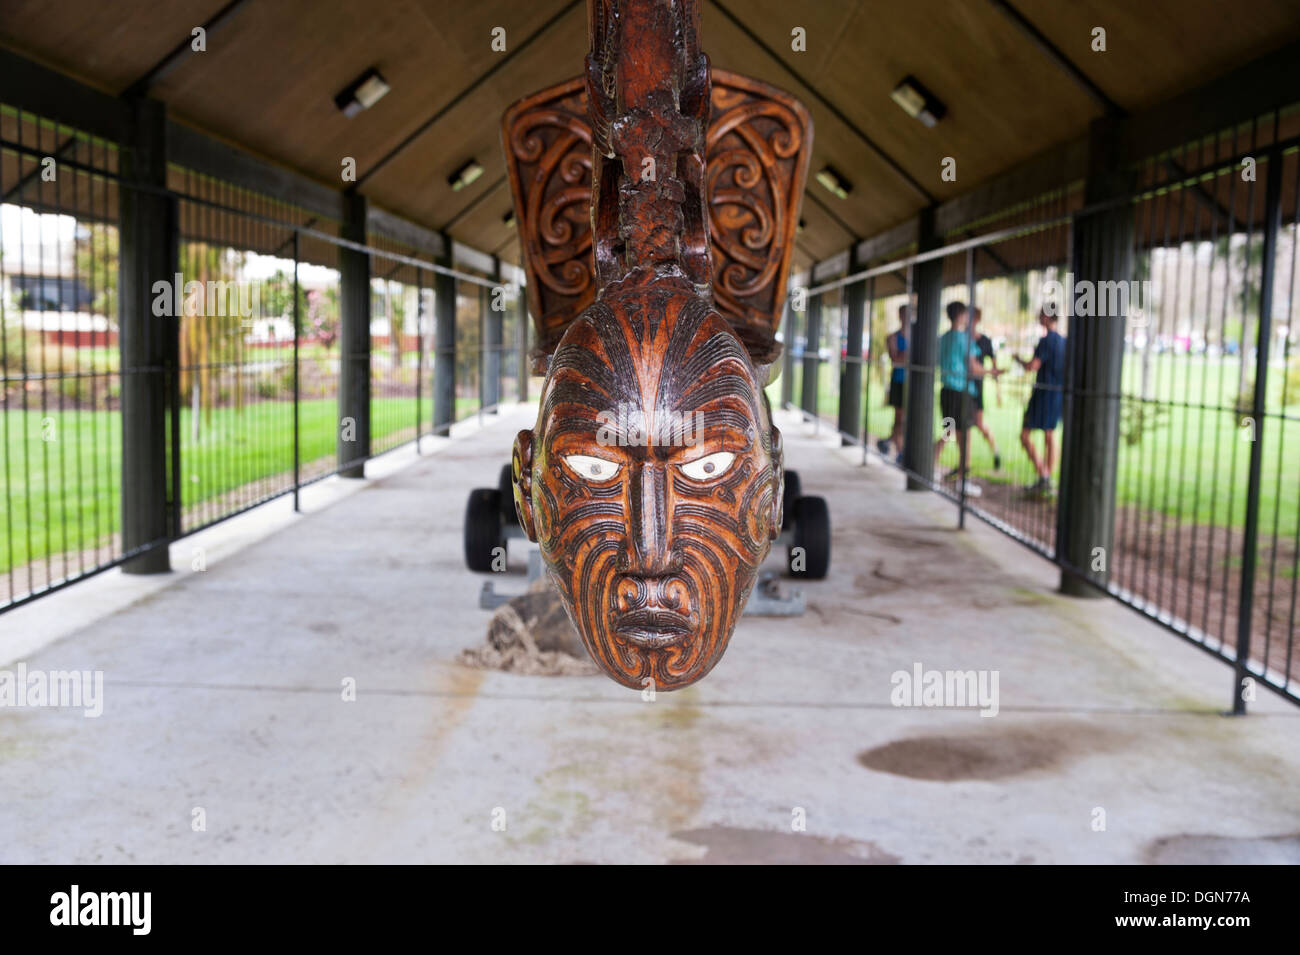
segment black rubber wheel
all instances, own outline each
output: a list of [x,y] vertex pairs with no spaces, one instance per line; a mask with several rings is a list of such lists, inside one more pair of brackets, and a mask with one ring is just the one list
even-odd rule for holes
[[468,500],[464,528],[465,561],[471,570],[478,572],[491,572],[495,548],[505,546],[501,517],[500,493],[497,489],[480,488],[472,491]]
[[783,531],[793,526],[795,504],[801,496],[801,482],[797,471],[787,470],[784,475],[783,515],[782,526]]
[[[831,532],[829,510],[825,499],[817,496],[803,496],[794,503],[794,539],[788,553],[788,564],[792,576],[808,579],[823,579],[828,571],[831,554]],[[796,548],[803,548],[803,570],[795,570],[793,566]]]
[[513,526],[518,524],[518,519],[514,501],[512,467],[508,464],[503,466],[499,474],[498,489],[501,499],[500,509],[503,526]]

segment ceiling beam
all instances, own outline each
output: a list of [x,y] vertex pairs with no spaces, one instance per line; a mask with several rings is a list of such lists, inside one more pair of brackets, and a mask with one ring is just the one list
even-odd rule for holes
[[572,0],[506,55],[497,59],[494,65],[461,90],[448,102],[422,123],[356,180],[351,189],[358,189],[432,127],[449,112],[466,99],[512,60],[576,8],[583,0]]
[[865,266],[871,266],[874,261],[914,245],[918,242],[920,231],[920,222],[918,217],[915,216],[858,244],[854,251],[857,260]]
[[421,252],[436,258],[445,254],[447,246],[446,241],[440,230],[435,230],[372,204],[368,204],[366,226],[368,234],[383,236],[402,244],[412,251],[406,253],[409,257],[418,258]]
[[476,197],[453,216],[448,222],[440,226],[438,231],[446,232],[464,219],[468,214],[507,182],[507,178],[504,174],[501,178],[491,184]]
[[810,184],[805,186],[804,197],[810,199],[826,213],[841,229],[849,235],[854,245],[860,241],[861,236],[832,209],[825,201],[818,197],[812,189]]
[[259,158],[240,146],[230,144],[191,127],[169,119],[167,129],[168,161],[184,168],[281,201],[330,220],[338,221],[342,217],[341,192],[276,162]]
[[[152,85],[170,73],[189,57],[193,50],[192,45],[193,39],[192,32],[182,40],[165,56],[148,71],[123,91],[121,95],[125,97],[145,96]],[[247,4],[248,0],[230,0],[202,26],[205,34],[205,39],[229,22],[239,10]]]
[[784,59],[758,36],[746,23],[735,15],[719,0],[713,0],[713,5],[740,31],[801,84],[808,93],[817,100],[837,119],[860,140],[886,165],[893,171],[928,204],[935,202],[934,197],[892,157],[846,115],[830,100],[817,91],[816,87],[786,63]]
[[130,122],[126,105],[120,99],[60,72],[41,65],[8,49],[0,48],[0,95],[6,103],[15,106],[19,115],[56,121],[78,130],[119,143],[126,137]]
[[[1127,111],[1111,98],[1075,63],[1043,34],[1033,23],[1006,0],[988,0],[994,7],[1016,26],[1056,65],[1109,116],[1117,119],[1127,117]],[[1192,185],[1190,192],[1195,199],[1211,211],[1215,218],[1229,218],[1227,210],[1197,182]],[[1186,171],[1173,157],[1168,157],[1163,160],[1165,168],[1177,176],[1186,177]]]
[[1124,109],[1115,102],[1029,20],[1006,0],[989,0],[993,7],[1001,13],[1027,37],[1081,89],[1110,116],[1119,117],[1125,114]]
[[492,250],[491,254],[494,258],[499,257],[503,251],[516,241],[517,236],[512,228],[511,234],[505,241]]

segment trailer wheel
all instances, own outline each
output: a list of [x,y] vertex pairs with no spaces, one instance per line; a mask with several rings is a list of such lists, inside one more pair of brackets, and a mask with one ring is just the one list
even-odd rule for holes
[[[823,579],[828,571],[831,553],[831,533],[829,511],[825,498],[816,496],[804,496],[796,500],[794,508],[794,538],[788,554],[790,572],[792,576],[808,579]],[[801,557],[802,569],[795,569],[796,560]]]
[[782,531],[793,526],[796,501],[801,497],[801,481],[797,471],[787,470],[784,475],[783,514],[782,521]]
[[511,464],[504,465],[499,473],[498,490],[501,499],[500,510],[503,526],[514,526],[518,524],[518,519],[514,501],[513,480]]
[[495,555],[494,550],[498,547],[505,548],[501,512],[500,493],[497,489],[481,488],[472,490],[468,500],[464,528],[465,559],[469,569],[478,572],[490,572]]

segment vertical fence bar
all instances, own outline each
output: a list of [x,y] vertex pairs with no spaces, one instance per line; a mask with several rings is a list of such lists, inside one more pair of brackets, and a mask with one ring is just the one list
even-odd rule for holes
[[[456,420],[455,408],[456,404],[456,280],[454,276],[439,271],[435,274],[434,327],[434,370],[433,391],[434,395],[433,434],[449,435],[452,423]],[[444,245],[447,251],[438,263],[449,268],[452,262],[450,237],[444,236]]]
[[1238,609],[1235,681],[1232,713],[1242,715],[1246,710],[1245,682],[1249,677],[1248,667],[1250,648],[1257,557],[1264,426],[1266,407],[1268,366],[1277,240],[1281,225],[1282,150],[1275,148],[1268,154],[1258,327],[1256,338],[1256,362],[1252,409],[1253,429],[1251,445]]
[[[505,299],[501,284],[501,264],[499,258],[493,256],[492,280],[498,284],[495,288],[480,287],[480,298],[483,327],[482,348],[483,357],[481,390],[483,406],[495,411],[501,400],[502,349],[504,342],[503,332]],[[486,301],[486,307],[481,306]]]
[[[168,423],[169,405],[167,366],[177,356],[177,349],[167,341],[177,335],[180,319],[169,320],[152,314],[151,291],[154,282],[164,277],[174,283],[178,260],[177,200],[132,186],[166,187],[166,118],[163,104],[139,98],[131,102],[132,126],[127,146],[122,152],[123,187],[119,191],[120,220],[119,333],[121,378],[122,460],[122,552],[149,548],[122,565],[126,573],[156,573],[170,570],[167,541],[178,518],[172,518],[169,507],[179,508],[179,500],[168,500]],[[174,486],[169,494],[180,494]]]
[[425,318],[423,294],[423,270],[416,269],[417,289],[416,330],[416,345],[417,363],[415,378],[415,450],[418,456],[421,452],[422,392],[424,349],[425,336],[424,331]]
[[[866,311],[866,279],[851,284],[845,288],[843,299],[846,311],[846,328],[844,348],[844,359],[841,371],[838,406],[838,427],[841,433],[841,446],[850,446],[859,429],[859,413],[863,376],[863,335]],[[849,273],[856,271],[861,267],[856,246],[850,253]]]
[[300,263],[300,232],[296,227],[293,232],[293,249],[294,263],[293,286],[293,321],[294,325],[293,360],[293,508],[296,513],[300,511],[301,465],[300,426],[300,364],[301,312],[299,303],[300,289],[299,267]]
[[813,416],[816,423],[819,417],[817,412],[819,365],[819,347],[821,332],[821,321],[823,298],[824,292],[812,297],[807,304],[807,316],[803,357],[803,374],[801,392],[801,406],[804,412]]
[[968,382],[962,393],[962,401],[965,413],[967,427],[964,432],[958,431],[959,455],[959,486],[958,529],[966,529],[967,493],[971,467],[972,435],[975,411],[974,402],[970,384],[972,372],[970,366],[974,349],[975,327],[975,293],[974,248],[968,248],[965,255],[965,265],[967,305],[966,331],[967,343],[963,380]]
[[478,295],[478,307],[477,311],[478,323],[477,356],[478,382],[477,386],[478,396],[478,407],[477,411],[478,425],[482,427],[485,400],[486,374],[487,367],[485,346],[486,340],[486,304],[487,299],[484,286],[476,286]]
[[[1063,309],[1069,323],[1066,339],[1063,421],[1055,553],[1061,569],[1060,590],[1072,596],[1098,596],[1110,580],[1110,569],[1117,555],[1114,547],[1124,341],[1127,316],[1077,316],[1073,314],[1073,289],[1066,284]],[[1074,284],[1089,282],[1098,290],[1115,281],[1129,283],[1134,271],[1135,214],[1131,205],[1124,203],[1074,218],[1071,242]],[[1114,125],[1105,119],[1096,121],[1090,132],[1090,160],[1084,201],[1094,204],[1131,195],[1135,184],[1131,170],[1118,156]],[[1093,554],[1100,554],[1105,562],[1095,566]]]
[[[914,332],[908,351],[909,357],[905,404],[904,466],[907,472],[907,489],[913,491],[930,490],[934,482],[934,386],[943,280],[943,259],[933,259],[912,265],[909,275],[917,296]],[[920,213],[918,252],[929,252],[942,244],[934,232],[934,208],[929,207]]]
[[864,466],[868,463],[870,440],[871,368],[876,362],[872,332],[872,315],[875,304],[875,278],[871,277],[864,282],[864,325],[867,356],[864,360],[863,387],[859,397],[862,407],[862,462]]
[[[365,465],[371,451],[371,348],[370,329],[371,307],[371,266],[369,253],[342,246],[338,250],[340,270],[340,309],[341,379],[339,385],[339,420],[336,424],[339,475],[348,478],[364,478]],[[344,219],[341,230],[342,238],[366,245],[366,198],[356,193],[346,193],[344,201]]]

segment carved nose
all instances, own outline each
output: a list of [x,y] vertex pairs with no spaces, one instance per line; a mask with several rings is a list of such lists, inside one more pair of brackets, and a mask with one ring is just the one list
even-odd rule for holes
[[677,571],[672,554],[670,525],[671,521],[667,498],[667,470],[647,462],[632,469],[629,485],[627,544],[620,569],[624,572],[643,577],[657,577]]
[[664,610],[686,615],[690,610],[690,597],[685,585],[679,578],[668,576],[645,577],[637,576],[621,576],[616,587],[617,610],[620,614],[641,610]]

